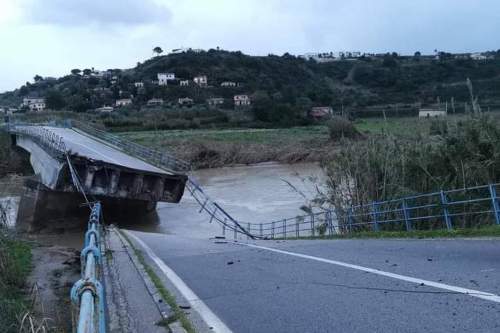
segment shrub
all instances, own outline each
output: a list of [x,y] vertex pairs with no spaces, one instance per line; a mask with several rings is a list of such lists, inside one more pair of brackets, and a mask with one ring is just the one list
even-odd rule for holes
[[330,119],[328,126],[330,138],[335,141],[336,141],[342,138],[355,139],[361,137],[361,133],[357,130],[352,122],[345,118],[339,116],[335,116]]

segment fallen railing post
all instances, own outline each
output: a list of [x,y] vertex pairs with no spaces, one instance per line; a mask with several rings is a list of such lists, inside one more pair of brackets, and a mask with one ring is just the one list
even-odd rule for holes
[[441,201],[443,205],[443,209],[444,213],[445,223],[448,230],[451,230],[452,228],[451,220],[449,211],[446,205],[447,205],[448,201],[445,193],[442,189],[440,193],[441,197]]

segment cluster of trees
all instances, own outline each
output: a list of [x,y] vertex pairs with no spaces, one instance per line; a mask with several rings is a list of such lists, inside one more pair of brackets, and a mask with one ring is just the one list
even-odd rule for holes
[[[443,101],[455,96],[455,100],[467,99],[467,89],[456,82],[464,82],[467,76],[477,83],[483,102],[500,101],[500,92],[497,88],[500,83],[500,52],[496,53],[498,59],[482,61],[467,59],[451,59],[448,53],[441,52],[439,59],[423,58],[419,51],[412,57],[402,57],[393,51],[378,61],[364,56],[356,61],[341,61],[322,63],[298,58],[287,53],[282,56],[272,55],[265,57],[246,56],[240,52],[231,52],[212,49],[201,53],[189,52],[159,57],[164,51],[158,46],[152,50],[157,56],[128,70],[110,69],[111,75],[119,78],[113,85],[109,77],[82,77],[92,73],[95,68],[74,69],[68,75],[55,80],[44,80],[39,74],[34,77],[35,83],[27,83],[15,91],[0,95],[0,105],[20,103],[23,96],[31,95],[46,96],[47,107],[57,110],[66,109],[80,112],[112,104],[116,99],[134,97],[134,108],[138,109],[153,97],[163,98],[167,105],[176,103],[178,98],[187,97],[193,98],[196,104],[204,104],[208,98],[222,96],[227,101],[223,108],[232,109],[234,94],[250,94],[255,118],[260,121],[275,123],[290,123],[296,121],[312,106],[331,106],[337,109],[344,107],[362,107],[386,104],[405,103],[433,103],[439,96]],[[168,87],[147,83],[157,79],[158,72],[174,72],[177,78],[192,80],[193,76],[204,75],[208,77],[209,88],[201,88],[197,86],[179,86],[179,82],[169,82]],[[225,80],[239,83],[238,87],[220,87]],[[135,87],[134,82],[145,82],[144,87]]]

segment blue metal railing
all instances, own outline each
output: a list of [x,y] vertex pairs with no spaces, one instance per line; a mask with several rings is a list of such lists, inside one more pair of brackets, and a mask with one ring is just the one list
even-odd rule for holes
[[85,247],[81,253],[82,279],[75,283],[71,291],[72,310],[73,332],[84,333],[106,332],[105,305],[105,295],[102,280],[102,255],[100,249],[101,242],[100,231],[100,222],[101,207],[99,202],[93,204],[88,224],[88,230],[85,235]]
[[326,209],[322,212],[294,217],[265,223],[239,223],[245,226],[248,233],[263,238],[292,237],[313,236],[319,233],[328,235],[352,233],[362,231],[385,231],[423,229],[444,229],[451,230],[458,227],[471,227],[495,223],[500,225],[500,209],[497,192],[498,184],[490,184],[446,191],[442,191],[426,194],[418,195],[355,206],[350,206],[337,209]]

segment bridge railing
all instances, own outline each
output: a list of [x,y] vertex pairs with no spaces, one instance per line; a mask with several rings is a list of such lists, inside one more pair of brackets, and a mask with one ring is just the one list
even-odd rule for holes
[[85,235],[85,247],[81,253],[81,267],[82,277],[73,287],[71,291],[73,331],[80,333],[102,333],[106,332],[105,306],[105,295],[102,280],[102,263],[100,227],[101,207],[99,202],[93,204],[88,224],[88,230]]
[[57,155],[66,154],[66,146],[63,139],[59,136],[53,132],[48,129],[37,124],[21,123],[8,123],[7,128],[8,132],[13,134],[24,135],[28,136],[37,144],[48,152]]
[[72,125],[78,129],[96,138],[114,146],[128,153],[133,156],[143,159],[154,165],[174,174],[185,174],[192,170],[190,164],[167,153],[157,151],[134,142],[122,139],[114,135],[79,121],[72,121]]
[[493,223],[500,224],[500,209],[497,191],[500,184],[490,184],[446,191],[442,191],[371,203],[364,205],[346,207],[339,209],[327,209],[318,213],[304,215],[263,223],[240,223],[248,233],[261,238],[295,238],[307,236],[342,234],[346,234],[364,231],[410,231],[416,229],[445,229],[449,230],[462,227],[474,227]]

